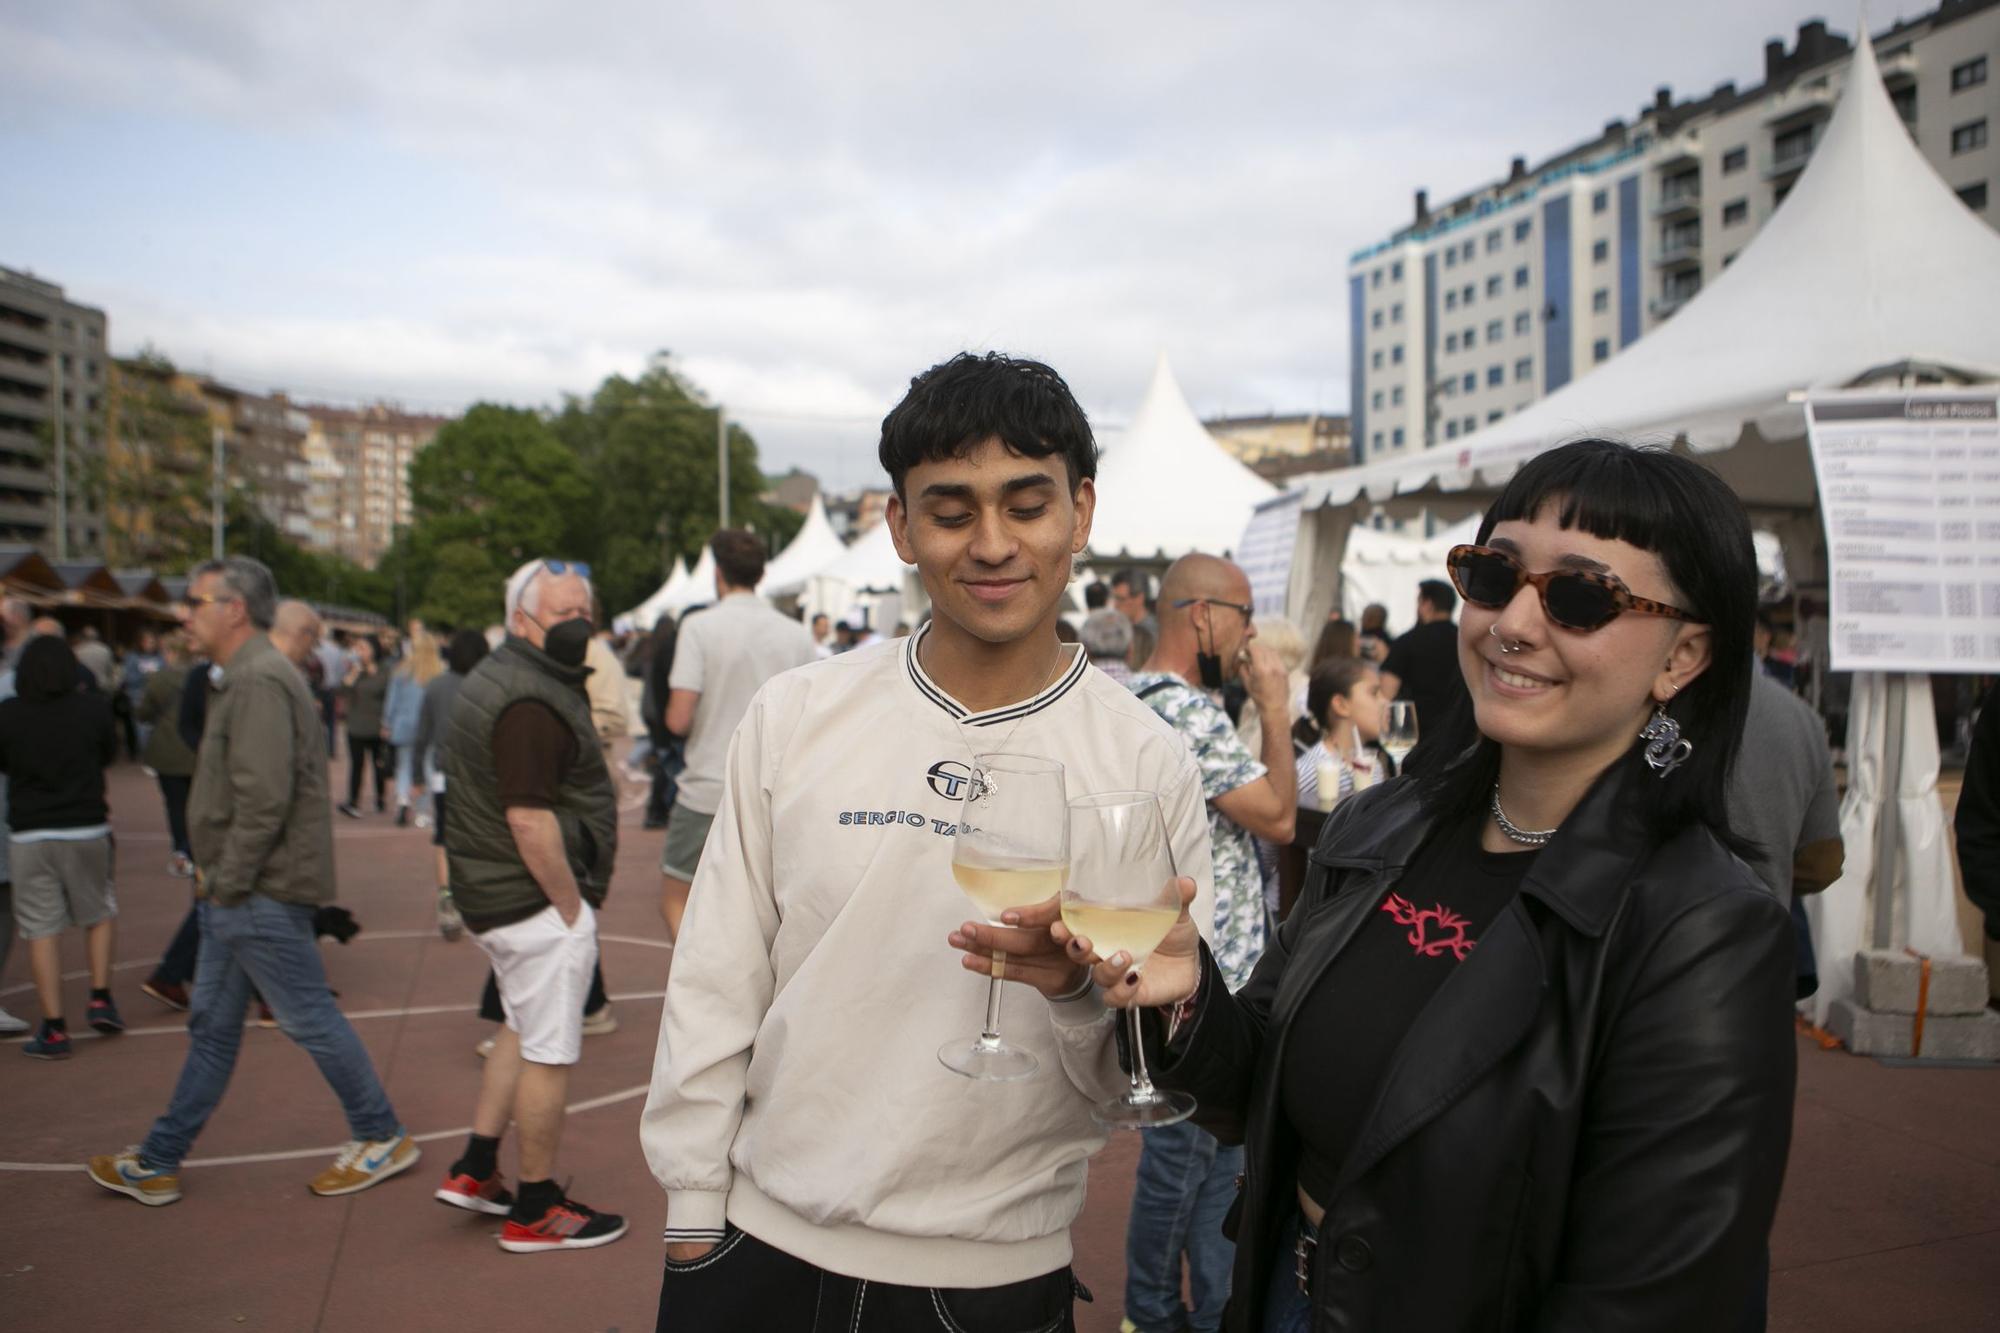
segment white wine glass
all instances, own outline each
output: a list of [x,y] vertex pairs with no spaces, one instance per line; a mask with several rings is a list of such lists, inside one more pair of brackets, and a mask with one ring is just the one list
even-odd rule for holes
[[[1059,762],[1031,756],[995,753],[975,755],[971,777],[966,781],[954,843],[951,873],[988,925],[1001,926],[1004,911],[1047,901],[1061,890],[1068,868],[1069,835],[1063,767]],[[937,1052],[941,1064],[956,1073],[981,1081],[1014,1081],[1032,1076],[1040,1065],[1033,1053],[1008,1045],[997,1031],[1004,981],[997,976],[989,984],[984,1025],[978,1037],[948,1041]],[[995,952],[994,963],[1004,965],[1005,953]]]
[[[1080,797],[1069,804],[1070,873],[1061,895],[1061,912],[1067,930],[1088,940],[1098,957],[1107,959],[1122,951],[1131,957],[1131,970],[1139,972],[1182,913],[1181,898],[1172,852],[1156,796],[1148,792],[1114,792]],[[1196,1102],[1186,1094],[1158,1089],[1152,1084],[1144,1062],[1138,1008],[1127,1009],[1132,1065],[1128,1092],[1093,1109],[1093,1118],[1105,1127],[1138,1129],[1172,1124],[1189,1118]]]
[[1418,721],[1416,703],[1406,700],[1398,700],[1387,703],[1384,725],[1380,740],[1381,747],[1394,761],[1396,774],[1401,775],[1404,758],[1418,745]]

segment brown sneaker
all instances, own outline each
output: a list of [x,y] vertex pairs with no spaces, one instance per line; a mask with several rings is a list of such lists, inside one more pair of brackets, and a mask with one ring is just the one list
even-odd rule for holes
[[88,1173],[93,1182],[108,1190],[126,1195],[147,1206],[162,1206],[174,1203],[182,1197],[178,1175],[149,1168],[141,1163],[135,1149],[118,1154],[93,1156],[88,1165]]
[[407,1169],[422,1156],[419,1148],[405,1131],[391,1138],[375,1141],[350,1141],[333,1164],[314,1178],[309,1187],[318,1196],[338,1196],[357,1193]]
[[160,980],[148,980],[141,985],[142,992],[173,1010],[184,1012],[190,1008],[190,997],[184,985]]

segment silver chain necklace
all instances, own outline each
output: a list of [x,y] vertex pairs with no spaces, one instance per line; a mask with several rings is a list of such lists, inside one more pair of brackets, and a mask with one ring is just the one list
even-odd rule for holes
[[1526,830],[1515,825],[1506,815],[1501,805],[1499,785],[1496,781],[1492,791],[1491,812],[1503,835],[1510,840],[1521,845],[1539,847],[1548,843],[1557,830]]

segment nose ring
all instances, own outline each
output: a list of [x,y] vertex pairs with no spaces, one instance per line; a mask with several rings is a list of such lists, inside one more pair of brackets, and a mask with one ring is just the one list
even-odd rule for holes
[[1493,637],[1500,640],[1499,646],[1502,653],[1506,655],[1514,655],[1524,650],[1527,645],[1521,641],[1515,640],[1501,639],[1496,625],[1489,626],[1489,634]]

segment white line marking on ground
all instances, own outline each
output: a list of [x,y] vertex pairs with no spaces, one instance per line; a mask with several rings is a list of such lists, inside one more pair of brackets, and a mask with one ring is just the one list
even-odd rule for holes
[[[477,1012],[479,1006],[475,1004],[453,1004],[352,1011],[344,1011],[344,1017],[351,1021]],[[128,1037],[184,1034],[189,1030],[185,1024],[161,1026],[133,1026],[118,1034],[103,1034],[93,1031],[70,1032],[71,1040],[103,1040],[112,1037]],[[611,994],[607,998],[613,1003],[631,1001],[664,999],[665,991],[640,992]],[[32,1031],[11,1040],[10,1044],[24,1045],[33,1035]],[[245,1031],[256,1030],[258,1025],[246,1022]]]
[[[331,1156],[341,1153],[343,1145],[187,1160],[182,1163],[183,1168],[246,1165]],[[565,1112],[572,1114],[601,1108],[633,1099],[650,1091],[650,1083],[568,1105]],[[86,1170],[87,1165],[62,1163],[33,1163],[0,1161],[0,1171],[27,1172],[68,1172]],[[469,1125],[412,1136],[416,1142],[425,1143],[465,1136],[472,1132]]]

